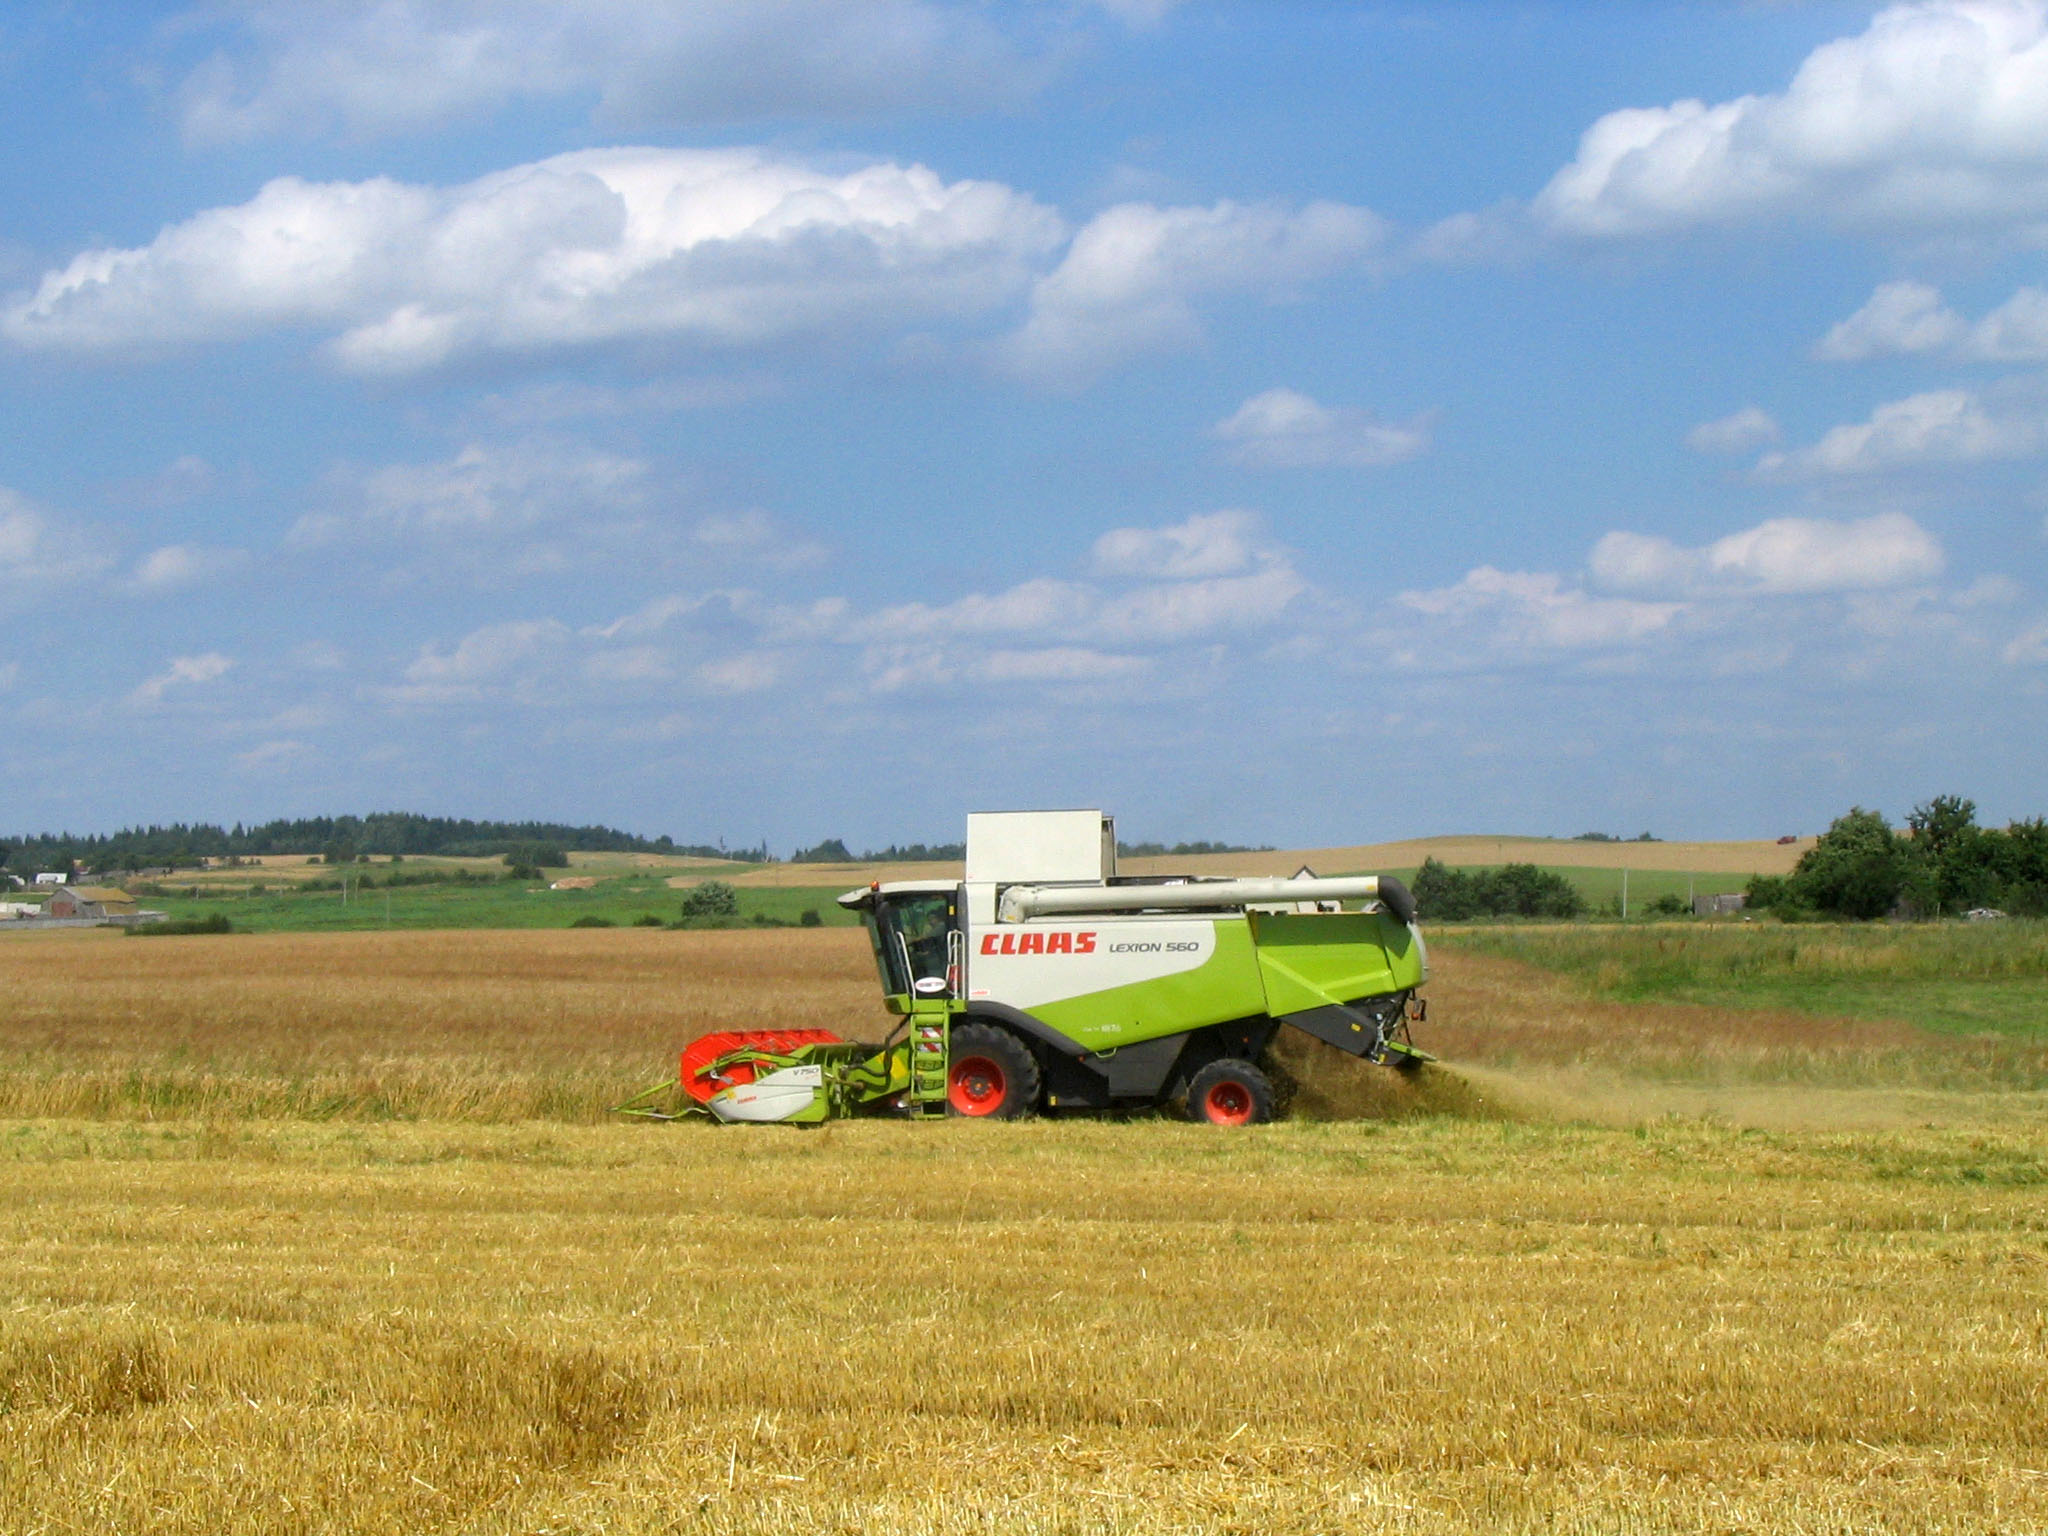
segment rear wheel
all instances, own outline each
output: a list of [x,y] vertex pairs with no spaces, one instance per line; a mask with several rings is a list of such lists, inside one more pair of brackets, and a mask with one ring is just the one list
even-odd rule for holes
[[947,1112],[953,1116],[1012,1119],[1029,1114],[1038,1102],[1041,1075],[1034,1055],[1015,1035],[1000,1027],[970,1023],[953,1026],[949,1033],[949,1064],[947,1082]]
[[1228,1126],[1240,1126],[1270,1121],[1274,1116],[1274,1088],[1264,1073],[1251,1064],[1237,1059],[1223,1059],[1204,1067],[1190,1082],[1187,1099],[1187,1116],[1196,1122]]

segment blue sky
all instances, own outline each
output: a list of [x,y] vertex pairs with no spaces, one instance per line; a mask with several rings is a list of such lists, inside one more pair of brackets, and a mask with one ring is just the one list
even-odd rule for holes
[[1404,6],[1146,1],[732,0],[10,7],[0,33],[0,727],[13,744],[0,826],[11,830],[384,809],[601,822],[736,845],[949,838],[968,809],[1100,803],[1134,836],[1332,843],[1456,831],[1752,836],[1815,830],[1854,801],[1894,814],[1939,792],[1972,795],[1990,820],[2048,812],[2048,8],[2040,3]]

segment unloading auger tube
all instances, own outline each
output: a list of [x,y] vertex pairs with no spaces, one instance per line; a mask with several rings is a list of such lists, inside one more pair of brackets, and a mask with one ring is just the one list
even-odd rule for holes
[[1011,886],[1003,892],[997,911],[1001,922],[1018,922],[1034,917],[1079,914],[1188,910],[1224,910],[1258,905],[1309,902],[1378,901],[1406,926],[1413,923],[1417,914],[1413,898],[1401,881],[1390,876],[1196,879],[1169,882],[1092,885]]
[[1274,1088],[1258,1064],[1278,1031],[1290,1027],[1373,1063],[1409,1067],[1431,1059],[1408,1039],[1409,1020],[1421,1018],[1428,957],[1410,892],[1391,876],[1262,878],[1118,877],[1114,822],[1095,810],[971,814],[963,877],[871,883],[838,898],[866,927],[891,1028],[879,1044],[862,1044],[829,1030],[780,1028],[768,1017],[694,1040],[682,1053],[677,1075],[618,1108],[659,1119],[699,1113],[721,1121],[817,1122],[859,1113],[997,1118],[1184,1105],[1191,1118],[1229,1126],[1253,1123],[1276,1113]]

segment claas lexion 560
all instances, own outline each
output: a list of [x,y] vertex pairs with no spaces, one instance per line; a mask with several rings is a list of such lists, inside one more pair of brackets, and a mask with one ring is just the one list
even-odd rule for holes
[[1117,875],[1114,821],[1094,810],[971,814],[964,880],[876,883],[839,897],[867,926],[893,1031],[881,1045],[850,1042],[826,1030],[739,1030],[704,1035],[681,1052],[680,1074],[619,1108],[663,1119],[703,1112],[722,1122],[812,1122],[869,1113],[995,1117],[1111,1110],[1184,1102],[1191,1118],[1231,1126],[1272,1118],[1274,1087],[1257,1063],[1280,1027],[1291,1026],[1346,1052],[1392,1066],[1412,1066],[1430,1059],[1408,1040],[1428,962],[1410,893],[1392,877],[1257,879]]

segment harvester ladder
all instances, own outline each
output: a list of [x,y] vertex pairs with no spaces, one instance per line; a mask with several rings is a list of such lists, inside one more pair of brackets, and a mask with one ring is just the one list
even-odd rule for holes
[[922,1115],[943,1114],[946,1103],[950,1009],[944,1006],[919,1007],[911,1016],[911,1082],[909,1101],[915,1113]]
[[947,935],[947,988],[944,996],[913,998],[910,1019],[910,1091],[907,1100],[917,1115],[942,1115],[946,1107],[950,1020],[959,1007],[964,985],[966,951],[964,934],[956,928]]

